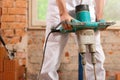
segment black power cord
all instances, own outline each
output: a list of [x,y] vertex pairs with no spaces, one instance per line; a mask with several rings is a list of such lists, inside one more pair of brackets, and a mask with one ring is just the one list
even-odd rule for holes
[[47,43],[48,40],[50,35],[52,32],[50,32],[47,37],[46,39],[44,48],[43,53],[43,57],[42,62],[40,68],[40,70],[38,74],[37,80],[41,79],[40,78],[40,75],[43,64],[44,60],[45,54]]
[[5,43],[2,38],[0,34],[0,40],[2,43],[4,47],[5,45]]
[[40,70],[38,74],[37,80],[41,79],[40,78],[40,75],[43,64],[45,55],[46,48],[48,39],[49,39],[50,34],[56,32],[61,32],[59,31],[61,30],[57,29],[61,24],[65,23],[65,21],[61,21],[63,22],[60,22],[57,26],[52,28],[51,31],[51,33],[50,31],[46,38],[44,47],[43,52],[43,57],[42,62],[40,68]]
[[15,49],[11,50],[7,50],[9,49],[7,48],[5,43],[1,35],[0,36],[0,40],[5,49],[8,53],[8,57],[11,59],[13,59],[15,55],[16,51]]

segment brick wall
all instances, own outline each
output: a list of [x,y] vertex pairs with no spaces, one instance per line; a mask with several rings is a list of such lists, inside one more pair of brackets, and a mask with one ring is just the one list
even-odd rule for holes
[[[120,38],[120,31],[118,30],[108,30],[106,31],[102,31],[101,34],[101,41],[106,58],[105,63],[104,65],[107,73],[106,76],[107,79],[105,80],[120,80],[115,78],[119,78],[120,68],[120,50],[120,42],[119,44]],[[42,59],[43,45],[44,40],[45,32],[44,30],[31,30],[29,31],[28,32],[28,63],[28,79],[31,80],[35,80],[38,72],[39,71]],[[77,47],[75,43],[74,36],[72,35],[70,35],[70,37],[64,51],[64,54],[62,56],[62,60],[61,65],[59,69],[60,80],[77,80],[78,78],[77,73],[78,75],[78,63],[77,65],[78,59]]]
[[104,31],[101,33],[102,37],[101,39],[103,47],[103,49],[105,53],[106,58],[105,62],[105,66],[107,74],[107,77],[109,80],[119,80],[120,78],[118,79],[117,78],[117,77],[115,76],[120,75],[119,72],[120,74],[120,59],[119,61],[120,57],[120,36],[119,38],[120,34],[120,31],[118,30],[110,30],[108,31]]
[[27,68],[28,72],[27,70],[28,74],[28,80],[36,80],[37,76],[39,70],[41,65],[42,57],[43,50],[42,49],[44,41],[45,31],[43,30],[29,30],[28,33],[29,37],[28,38],[28,66],[30,67]]
[[23,63],[24,64],[22,60],[25,60],[26,54],[27,48],[26,50],[27,42],[26,29],[28,25],[27,20],[27,5],[28,3],[27,2],[29,1],[25,0],[0,0],[0,7],[2,8],[1,12],[2,12],[1,20],[1,24],[0,31],[3,38],[5,42],[9,49],[15,49],[17,50],[16,57],[20,59],[19,60],[22,66]]
[[[0,41],[0,67],[1,65],[0,70],[1,68],[0,75],[0,80],[21,80],[21,79],[23,80],[25,72],[26,59],[27,49],[27,40],[26,29],[28,25],[27,20],[27,10],[28,12],[27,5],[27,0],[0,0],[0,34],[2,37],[7,46],[8,49],[11,50],[15,49],[16,51],[14,60],[9,60],[7,54],[4,59],[3,55],[4,55],[8,53],[3,50],[5,49],[2,45]],[[19,66],[15,66],[17,65],[14,63],[18,63]],[[11,71],[7,70],[10,69]]]
[[[36,80],[37,74],[40,68],[41,63],[42,59],[43,46],[45,33],[45,30],[30,30],[27,32],[26,31],[28,24],[27,16],[28,16],[27,12],[28,8],[27,5],[29,0],[0,0],[0,6],[2,9],[0,12],[2,12],[0,31],[5,42],[9,47],[11,49],[15,48],[17,51],[16,56],[19,60],[19,64],[23,65],[26,58],[27,48],[26,50],[27,46],[28,45],[28,57],[27,55],[28,61],[28,80]],[[105,31],[102,31],[102,39],[101,37],[103,48],[105,52],[106,57],[105,66],[107,74],[107,80],[118,80],[115,78],[119,78],[120,68],[120,59],[119,61],[120,53],[120,42],[119,44],[120,38],[120,31],[118,30],[109,30]],[[59,72],[60,78],[62,80],[77,80],[78,76],[77,75],[78,66],[77,61],[78,56],[77,49],[75,42],[72,35],[70,35],[70,37],[64,51],[64,53],[62,56],[62,62],[58,72]],[[27,43],[27,35],[28,32],[28,44]]]

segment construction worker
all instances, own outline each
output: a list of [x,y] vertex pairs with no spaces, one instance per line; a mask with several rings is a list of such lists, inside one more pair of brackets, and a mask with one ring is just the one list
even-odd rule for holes
[[[98,21],[102,19],[103,19],[103,14],[104,0],[49,0],[48,3],[47,21],[46,33],[46,37],[51,30],[51,27],[53,27],[60,23],[60,22],[65,20],[67,21],[71,21],[75,16],[75,8],[77,5],[84,4],[88,4],[89,6],[90,13],[91,19],[93,22],[97,20]],[[45,56],[41,72],[41,77],[42,75],[43,80],[59,80],[59,75],[58,77],[57,71],[60,65],[61,59],[60,61],[62,53],[68,39],[68,35],[70,34],[53,33],[52,33],[49,38],[47,44]],[[103,67],[103,65],[105,58],[104,53],[101,46],[100,37],[100,32],[98,31],[95,32],[96,47],[96,51],[95,55],[96,59],[96,70],[97,80],[105,80],[105,71]],[[87,80],[94,80],[94,77],[93,66],[90,59],[90,53],[86,54],[86,62],[87,60],[86,66]],[[70,25],[62,24],[63,28],[67,30],[71,29],[71,27]]]

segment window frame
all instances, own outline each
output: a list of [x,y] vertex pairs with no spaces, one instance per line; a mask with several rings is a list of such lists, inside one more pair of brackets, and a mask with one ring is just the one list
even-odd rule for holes
[[[37,0],[29,0],[29,5],[28,3],[29,10],[28,14],[29,16],[28,20],[29,24],[29,27],[27,28],[32,29],[45,29],[46,25],[46,21],[40,20],[38,20],[37,15],[38,15],[37,10],[37,5],[36,7],[37,3]],[[113,28],[118,29],[116,28],[120,29],[120,21],[116,21],[116,25],[113,26],[108,28],[109,29],[115,29]],[[119,26],[119,27],[118,28],[118,26]]]
[[37,10],[37,5],[36,7],[37,3],[37,0],[29,0],[29,11],[28,16],[29,14],[29,20],[28,18],[29,22],[29,28],[32,29],[44,29],[46,25],[46,21],[42,20],[38,20],[37,15],[38,15]]

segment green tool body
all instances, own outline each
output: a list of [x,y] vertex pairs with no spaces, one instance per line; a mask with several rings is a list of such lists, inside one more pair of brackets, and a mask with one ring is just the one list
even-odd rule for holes
[[67,24],[72,26],[72,30],[66,30],[62,27],[59,29],[61,33],[64,33],[75,32],[79,30],[87,29],[91,29],[95,30],[95,31],[100,29],[104,29],[109,26],[115,24],[114,22],[105,22],[105,20],[101,20],[97,22],[91,22],[91,19],[89,10],[80,10],[76,12],[76,19],[74,19],[70,22],[67,22]]
[[[93,65],[94,69],[95,80],[97,80],[96,72],[95,67],[96,60],[95,57],[94,53],[96,52],[95,43],[95,31],[99,30],[100,29],[104,29],[109,26],[115,24],[114,22],[105,22],[105,20],[100,20],[97,22],[92,22],[91,19],[89,10],[88,5],[79,5],[77,6],[76,7],[76,18],[72,20],[70,21],[72,22],[64,22],[64,24],[67,24],[72,26],[72,29],[70,30],[65,30],[62,26],[58,29],[57,28],[53,29],[52,28],[52,32],[68,33],[74,32],[76,34],[77,38],[78,46],[79,56],[78,75],[78,80],[87,80],[86,77],[86,70],[85,66],[86,64],[85,55],[87,52],[88,50],[89,52],[90,54],[91,52],[91,61]],[[57,27],[61,26],[58,23],[58,26]],[[61,22],[60,24],[62,24]],[[88,46],[88,49],[87,48]]]

